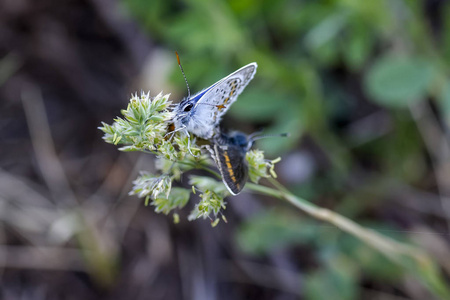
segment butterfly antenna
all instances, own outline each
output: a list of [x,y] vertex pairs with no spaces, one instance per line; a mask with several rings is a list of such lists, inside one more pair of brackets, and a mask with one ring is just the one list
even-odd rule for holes
[[190,90],[187,79],[184,72],[183,68],[181,64],[179,56],[176,50],[175,53],[177,58],[178,64],[179,66],[185,81],[187,86],[188,94],[188,98],[190,98]]
[[260,134],[265,130],[263,129],[261,129],[259,130],[255,132],[254,132],[248,136],[248,140],[253,140],[254,137]]
[[255,141],[260,139],[276,137],[287,137],[291,135],[289,133],[275,134],[269,134],[256,136],[255,134],[258,134],[262,132],[260,130],[259,132],[255,132],[254,134],[249,135],[248,139],[247,150],[247,151],[250,150],[250,149]]
[[[261,139],[267,138],[280,137],[288,137],[291,135],[288,133],[282,133],[280,134],[267,134],[263,135],[255,136],[253,134],[249,136],[249,140],[253,142],[254,141]],[[261,132],[256,132],[259,133]]]

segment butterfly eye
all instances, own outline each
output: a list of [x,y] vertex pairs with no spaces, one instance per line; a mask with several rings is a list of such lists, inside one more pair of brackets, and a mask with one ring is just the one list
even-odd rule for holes
[[184,112],[188,112],[192,109],[193,105],[191,102],[190,104],[186,105],[183,110]]

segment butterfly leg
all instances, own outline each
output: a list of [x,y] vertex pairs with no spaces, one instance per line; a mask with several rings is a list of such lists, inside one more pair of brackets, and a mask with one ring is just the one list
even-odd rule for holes
[[182,127],[167,133],[164,136],[164,138],[169,135],[171,135],[169,139],[169,141],[172,139],[176,132],[184,130],[187,127],[185,126]]
[[194,155],[192,151],[191,152],[190,143],[190,136],[188,131],[185,131],[188,137],[188,150],[189,152],[192,156],[197,158],[198,157],[200,156],[198,155]]
[[181,131],[185,132],[188,138],[188,150],[191,155],[195,157],[199,157],[199,155],[194,155],[192,151],[191,152],[190,143],[190,137],[189,133],[186,129],[186,126],[183,126],[171,132],[167,133],[166,133],[164,137],[169,136],[167,135],[171,134],[171,137],[168,139],[171,140],[176,132]]

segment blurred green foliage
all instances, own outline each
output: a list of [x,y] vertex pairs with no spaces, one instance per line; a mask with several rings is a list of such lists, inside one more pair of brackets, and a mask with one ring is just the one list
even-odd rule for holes
[[366,88],[368,93],[372,96],[373,100],[386,107],[408,107],[408,105],[421,100],[426,96],[434,75],[434,71],[429,61],[417,57],[413,57],[394,55],[388,55],[377,60],[372,66],[366,77]]
[[[127,7],[156,41],[169,49],[177,49],[181,56],[192,90],[200,90],[245,64],[256,60],[259,66],[256,77],[230,110],[229,116],[238,123],[267,128],[266,133],[291,132],[291,137],[287,139],[261,141],[261,147],[271,154],[291,150],[306,136],[319,148],[327,161],[314,177],[302,186],[298,185],[290,186],[295,191],[307,192],[309,197],[340,199],[336,205],[340,213],[357,219],[369,209],[379,207],[394,185],[423,185],[430,176],[426,150],[411,111],[417,105],[423,103],[435,107],[436,114],[449,124],[450,120],[450,83],[448,79],[450,52],[450,3],[443,2],[439,15],[427,15],[425,8],[427,1],[411,0],[386,0],[372,1],[350,0],[297,1],[291,0],[238,0],[224,1],[216,0],[170,1],[124,0]],[[401,271],[364,245],[338,233],[324,234],[316,223],[281,212],[256,217],[247,221],[238,237],[241,247],[252,253],[268,253],[276,248],[294,245],[308,245],[318,250],[314,254],[324,265],[316,270],[307,278],[307,299],[324,299],[324,291],[342,295],[340,299],[356,299],[358,293],[356,288],[358,273],[363,272],[384,281],[399,281]],[[349,129],[358,126],[358,121],[381,112],[386,118],[364,128],[357,134]],[[365,178],[349,188],[348,179],[356,169],[361,171]],[[430,21],[439,17],[441,27],[433,28]],[[178,70],[174,70],[177,79],[182,89],[183,83]]]
[[[391,263],[383,256],[360,241],[331,226],[322,224],[308,218],[302,218],[285,209],[278,209],[257,215],[245,221],[237,237],[238,243],[245,252],[254,255],[265,255],[278,250],[293,247],[305,248],[312,252],[305,257],[315,258],[325,268],[307,272],[307,288],[310,299],[323,299],[325,295],[331,295],[333,290],[343,297],[338,299],[355,299],[354,288],[361,273],[385,282],[397,282],[401,279],[402,269],[398,266]],[[381,232],[392,236],[395,231],[385,226]],[[394,235],[397,240],[402,240],[401,235]],[[320,282],[324,283],[329,288],[320,287]],[[377,225],[371,224],[372,229]]]

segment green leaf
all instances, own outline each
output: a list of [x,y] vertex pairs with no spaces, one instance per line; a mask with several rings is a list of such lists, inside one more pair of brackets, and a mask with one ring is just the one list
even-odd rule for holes
[[434,76],[434,68],[428,61],[420,57],[406,56],[402,56],[389,54],[379,59],[371,66],[365,79],[365,87],[368,94],[374,101],[381,105],[388,107],[405,107],[414,102],[420,100],[425,96]]

